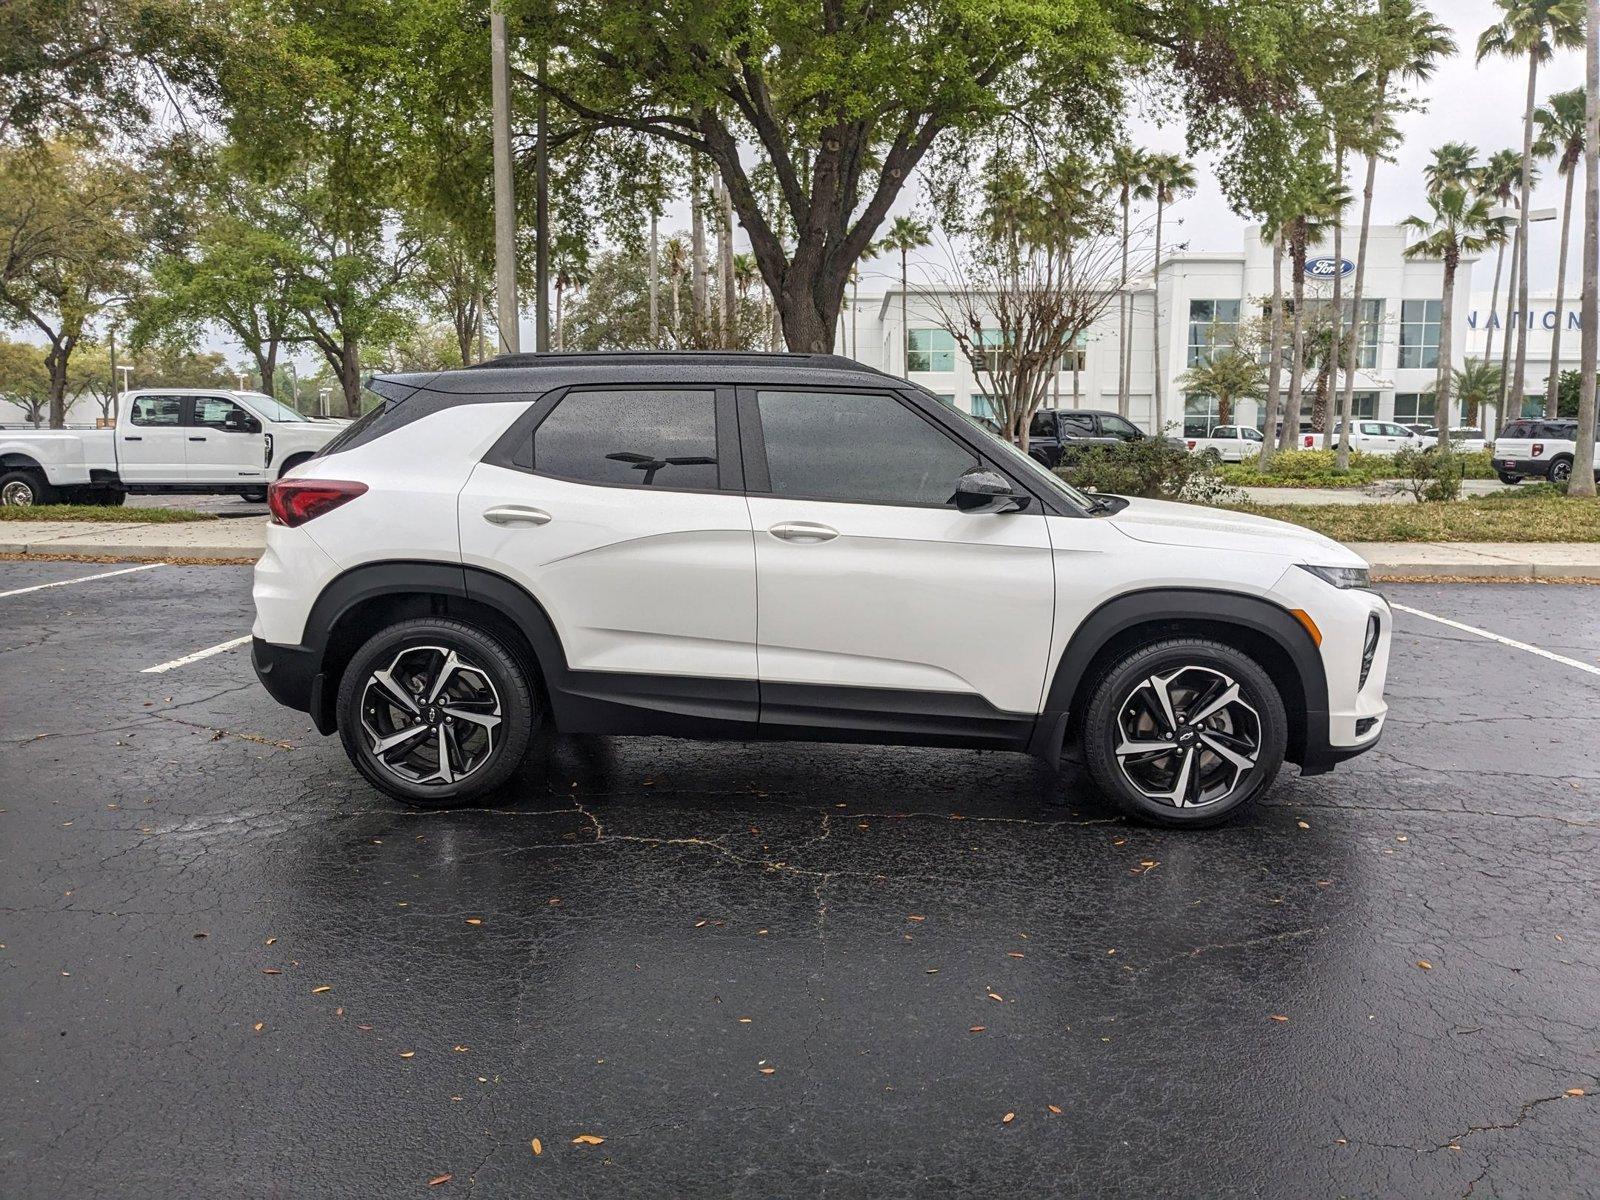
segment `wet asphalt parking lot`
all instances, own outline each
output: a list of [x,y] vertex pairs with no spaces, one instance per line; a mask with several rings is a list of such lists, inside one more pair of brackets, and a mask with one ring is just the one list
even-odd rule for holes
[[1001,754],[802,745],[700,745],[644,739],[560,740],[490,808],[431,815],[402,810],[360,781],[338,747],[257,687],[244,647],[145,673],[248,631],[248,569],[162,567],[36,590],[123,567],[80,563],[0,562],[0,1196],[1141,1194],[1289,1196],[1570,1196],[1600,1192],[1600,673],[1600,592],[1583,586],[1387,586],[1392,601],[1548,649],[1565,663],[1402,612],[1390,684],[1393,714],[1381,749],[1319,779],[1286,774],[1266,804],[1219,832],[1175,834],[1130,826],[1029,758]]

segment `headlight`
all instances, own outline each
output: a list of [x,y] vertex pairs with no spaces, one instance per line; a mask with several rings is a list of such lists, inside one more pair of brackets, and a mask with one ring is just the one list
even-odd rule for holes
[[1370,572],[1368,567],[1348,567],[1322,566],[1307,564],[1297,564],[1302,568],[1338,589],[1370,588]]

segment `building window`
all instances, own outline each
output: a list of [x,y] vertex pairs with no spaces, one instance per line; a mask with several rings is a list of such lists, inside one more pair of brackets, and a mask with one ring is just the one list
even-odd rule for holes
[[1438,368],[1438,355],[1442,309],[1442,302],[1438,300],[1404,300],[1402,304],[1400,336],[1399,367],[1433,369]]
[[909,331],[909,342],[907,368],[908,372],[949,372],[954,370],[954,337],[945,329],[914,329]]
[[1357,352],[1358,367],[1364,369],[1377,369],[1384,313],[1384,301],[1380,299],[1364,299],[1362,301],[1362,311]]
[[986,394],[974,393],[969,398],[970,413],[973,417],[995,419],[994,409],[990,399]]
[[1378,391],[1355,391],[1352,396],[1352,417],[1357,418],[1378,418],[1379,395]]
[[1186,395],[1184,403],[1184,421],[1183,436],[1187,438],[1201,438],[1209,436],[1211,430],[1219,421],[1219,406],[1216,398],[1202,395]]
[[1214,350],[1232,347],[1236,343],[1240,314],[1240,300],[1190,300],[1187,363],[1192,367],[1208,360]]
[[1087,337],[1086,333],[1080,332],[1059,358],[1056,365],[1057,373],[1083,372],[1086,368],[1087,356],[1086,357]]
[[983,348],[984,368],[991,376],[998,375],[1005,367],[1004,334],[998,330],[982,330],[980,336],[980,344]]
[[1397,393],[1395,397],[1394,422],[1402,424],[1434,423],[1436,414],[1436,393]]

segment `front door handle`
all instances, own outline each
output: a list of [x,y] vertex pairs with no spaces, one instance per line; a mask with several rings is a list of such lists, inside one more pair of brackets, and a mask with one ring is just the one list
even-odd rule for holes
[[124,440],[128,442],[138,442],[143,440],[142,436],[129,435],[125,435]]
[[838,531],[825,525],[809,522],[783,522],[770,527],[768,531],[774,537],[797,544],[816,544],[829,541],[839,536]]
[[488,509],[482,514],[485,521],[495,525],[509,527],[532,526],[541,526],[551,521],[551,515],[541,509],[517,505],[504,505]]
[[191,436],[187,439],[191,442],[204,442],[208,440],[205,436]]

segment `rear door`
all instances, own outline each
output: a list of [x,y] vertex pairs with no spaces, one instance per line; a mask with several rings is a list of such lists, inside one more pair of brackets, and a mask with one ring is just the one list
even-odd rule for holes
[[714,387],[580,387],[542,398],[473,472],[458,499],[463,562],[507,576],[535,597],[550,618],[565,650],[571,689],[591,699],[645,713],[745,721],[753,733],[756,707],[756,570],[749,512],[742,491],[733,391]]
[[958,480],[980,457],[909,400],[890,391],[759,388],[740,392],[740,421],[755,542],[759,616],[758,654],[763,729],[793,734],[806,728],[900,730],[921,736],[952,728],[969,737],[1015,732],[1019,715],[1029,728],[1037,712],[1047,665],[1054,605],[1054,574],[1046,519],[1036,507],[1022,512],[961,512],[952,501]]
[[136,396],[129,402],[127,420],[118,428],[116,450],[118,473],[125,484],[176,484],[187,482],[187,429],[184,423],[187,400],[186,396],[145,393]]
[[187,433],[187,460],[191,482],[207,484],[261,484],[266,478],[264,463],[264,438],[259,421],[228,396],[191,396]]

